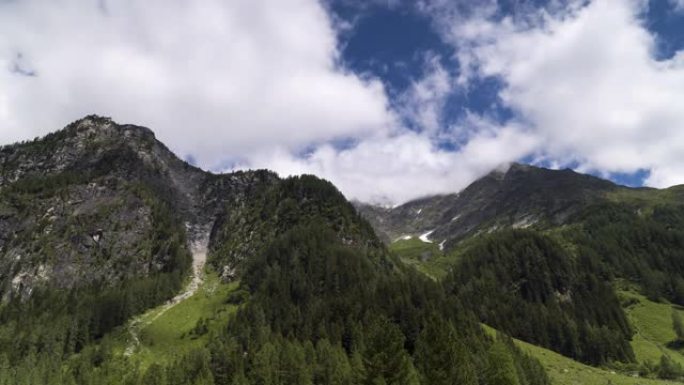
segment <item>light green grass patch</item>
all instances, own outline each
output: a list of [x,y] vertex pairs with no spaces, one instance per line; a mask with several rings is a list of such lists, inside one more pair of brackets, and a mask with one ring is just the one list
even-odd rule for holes
[[414,267],[421,272],[434,279],[442,277],[447,270],[446,266],[442,266],[443,258],[443,254],[438,245],[434,243],[424,242],[417,237],[411,237],[407,239],[402,238],[389,245],[389,249],[393,252],[406,264]]
[[[553,385],[653,385],[682,384],[676,382],[661,380],[634,377],[630,375],[601,368],[592,367],[573,360],[550,350],[533,345],[520,340],[514,339],[517,346],[529,355],[538,359],[547,371]],[[483,325],[484,330],[493,337],[497,331],[489,326]]]
[[619,203],[626,203],[640,208],[640,213],[644,215],[651,215],[655,206],[667,204],[672,204],[681,205],[684,197],[684,185],[679,185],[664,189],[641,188],[631,189],[622,188],[611,191],[607,194],[607,198],[611,201]]
[[[239,286],[238,281],[228,284],[222,283],[215,272],[207,272],[204,283],[193,296],[177,304],[159,315],[163,306],[151,310],[140,316],[138,323],[139,327],[138,334],[140,343],[129,358],[139,361],[143,369],[153,362],[170,362],[183,356],[191,350],[205,346],[209,339],[224,326],[230,315],[236,311],[237,306],[226,303],[229,294]],[[128,328],[134,326],[130,326],[119,331],[115,337],[118,348],[118,353],[122,355],[131,342],[131,335]],[[201,319],[206,320],[208,332],[198,335],[192,332]]]
[[657,363],[662,355],[667,355],[674,361],[684,366],[684,356],[681,351],[668,348],[667,344],[675,340],[676,336],[672,324],[672,310],[679,311],[684,317],[684,312],[667,303],[657,303],[634,291],[621,290],[617,292],[622,300],[629,299],[632,304],[624,309],[635,332],[631,344],[638,362],[650,361]]

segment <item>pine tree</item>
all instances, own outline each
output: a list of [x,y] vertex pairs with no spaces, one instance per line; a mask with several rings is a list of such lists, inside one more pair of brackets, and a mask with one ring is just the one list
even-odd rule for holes
[[166,378],[166,374],[164,368],[160,365],[156,363],[152,363],[145,373],[142,380],[142,384],[147,385],[166,385],[167,383]]
[[0,385],[9,385],[12,383],[11,368],[9,360],[5,353],[0,353]]
[[682,375],[682,370],[681,366],[673,361],[666,355],[662,355],[660,361],[658,368],[658,377],[662,379],[675,379]]
[[365,339],[366,343],[366,348],[364,354],[364,364],[366,372],[366,376],[365,383],[369,385],[384,384],[391,385],[408,384],[411,379],[410,373],[412,368],[410,358],[404,348],[404,344],[405,338],[400,329],[386,318],[382,317],[373,320],[369,326],[368,335]]
[[437,315],[433,315],[429,319],[424,329],[420,334],[417,341],[415,354],[417,365],[421,374],[422,382],[427,384],[442,385],[448,385],[456,383],[466,385],[477,384],[477,377],[473,366],[468,357],[462,342],[457,337],[456,332],[451,324]]
[[332,346],[327,339],[321,339],[316,345],[316,366],[315,375],[316,383],[336,385],[340,385],[351,384],[353,379],[352,369],[344,351],[339,347]]
[[519,380],[517,375],[514,361],[505,344],[498,340],[493,343],[488,352],[487,362],[486,377],[488,385],[519,385]]
[[677,342],[684,342],[684,324],[682,320],[681,316],[677,310],[673,309],[672,310],[672,321],[674,332],[675,330],[676,338]]
[[255,355],[252,361],[252,367],[250,373],[251,382],[257,385],[271,385],[276,383],[277,375],[275,371],[278,366],[278,354],[274,345],[270,342],[266,342]]
[[290,384],[310,385],[312,382],[312,376],[310,368],[307,364],[306,359],[306,354],[302,345],[296,342],[285,341],[281,346],[280,353],[281,383]]

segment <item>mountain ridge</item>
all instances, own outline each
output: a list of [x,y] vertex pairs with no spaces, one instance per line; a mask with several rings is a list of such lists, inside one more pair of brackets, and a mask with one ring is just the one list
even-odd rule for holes
[[[279,231],[276,224],[267,230],[249,227],[242,216],[244,204],[257,195],[257,191],[275,189],[288,181],[267,170],[242,171],[226,174],[215,174],[201,170],[180,159],[157,139],[152,129],[128,124],[120,125],[108,118],[90,115],[68,125],[63,129],[34,140],[0,147],[0,199],[0,225],[5,237],[0,234],[0,254],[27,255],[22,257],[25,262],[35,254],[16,241],[18,234],[45,234],[34,243],[49,244],[50,232],[70,233],[79,238],[73,244],[63,243],[63,248],[83,256],[100,246],[121,251],[139,242],[131,238],[148,231],[153,224],[152,212],[147,201],[166,206],[170,216],[184,228],[187,238],[179,247],[186,249],[207,234],[212,235],[208,246],[214,256],[210,263],[219,264],[228,261],[217,253],[217,245],[229,239],[242,251],[230,258],[235,263],[258,251],[257,243]],[[74,271],[73,261],[85,259],[70,257],[63,261],[65,268],[38,268],[25,272],[19,265],[26,264],[19,259],[0,268],[5,295],[22,282],[24,294],[30,292],[33,286],[56,270]],[[341,236],[360,243],[362,237],[370,237],[369,245],[375,242],[370,232],[345,235],[346,226],[356,227],[363,220],[355,217],[348,206],[346,216],[349,220],[337,228]],[[59,286],[73,287],[72,273],[65,273]],[[225,277],[232,276],[237,265],[216,267],[226,272]],[[108,205],[119,208],[116,215],[99,212]],[[16,214],[22,210],[18,205],[32,212],[19,219]],[[70,218],[75,218],[83,229],[75,230]],[[122,207],[127,199],[137,202],[136,206]],[[261,240],[249,238],[256,232],[263,232]],[[54,224],[43,224],[41,218],[53,218]],[[306,200],[309,192],[302,192],[296,200]],[[110,216],[98,221],[88,216]],[[283,194],[271,197],[279,200],[288,198]],[[232,228],[221,231],[221,227],[229,224]],[[313,178],[309,184],[317,185],[317,178]],[[134,259],[132,250],[124,253]],[[330,183],[326,189],[337,191]],[[232,215],[233,221],[229,223],[225,219]],[[147,269],[132,269],[144,273]],[[19,246],[13,249],[12,242]]]
[[650,192],[676,190],[679,186],[673,186],[667,189],[656,189],[644,187],[635,188],[619,185],[592,175],[578,173],[570,169],[556,170],[512,162],[506,170],[497,169],[476,180],[459,192],[423,197],[390,208],[354,201],[355,207],[366,217],[386,243],[392,243],[402,238],[423,236],[445,248],[452,248],[460,241],[474,234],[490,232],[506,227],[523,228],[534,226],[555,226],[563,224],[583,207],[607,199],[612,195],[622,193],[636,195],[640,192]]
[[[147,130],[90,115],[45,138],[0,148],[0,291],[0,384],[79,384],[107,383],[181,385],[302,383],[377,384],[461,383],[470,385],[504,376],[519,383],[547,385],[549,380],[538,361],[523,354],[516,346],[504,339],[487,337],[474,318],[457,307],[437,283],[402,264],[379,240],[371,226],[332,183],[309,175],[280,179],[274,172],[259,170],[216,175],[198,170],[177,158]],[[501,371],[490,372],[491,362],[504,361]],[[200,272],[206,251],[207,268]],[[197,246],[191,259],[189,245]],[[195,243],[208,234],[208,242]],[[148,334],[151,327],[162,333]]]

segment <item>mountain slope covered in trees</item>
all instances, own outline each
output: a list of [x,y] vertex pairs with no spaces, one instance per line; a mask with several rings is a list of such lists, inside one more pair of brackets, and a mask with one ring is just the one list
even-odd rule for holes
[[[180,160],[144,127],[118,124],[104,117],[89,116],[41,139],[0,147],[0,384],[484,384],[549,385],[548,370],[565,384],[556,362],[590,373],[575,360],[603,368],[596,373],[623,372],[614,383],[628,383],[631,375],[677,381],[684,378],[681,336],[676,338],[678,306],[684,306],[684,210],[683,189],[630,189],[590,176],[518,165],[487,175],[458,194],[426,198],[391,209],[349,203],[331,183],[309,175],[284,179],[266,170],[211,175]],[[203,286],[171,310],[167,302],[189,285],[192,245],[207,238],[209,251]],[[556,358],[545,347],[568,358]]]
[[[505,336],[494,338],[484,333],[475,315],[436,282],[403,265],[380,241],[371,227],[332,184],[311,176],[282,179],[267,170],[215,175],[201,171],[176,158],[147,128],[118,124],[106,118],[88,116],[47,137],[0,148],[0,257],[2,301],[0,305],[0,384],[420,384],[548,384],[548,378],[538,361],[523,353]],[[123,347],[132,318],[176,295],[187,282],[190,271],[189,245],[209,235],[209,266],[215,286],[200,290],[188,301],[198,301],[205,306],[179,306],[150,323],[161,322],[182,325],[168,315],[198,319],[194,327],[184,333],[152,334],[142,325],[141,345],[157,341],[168,348],[158,360],[141,348],[129,354]],[[183,309],[195,309],[201,316],[177,313]]]
[[673,342],[658,342],[662,353],[648,355],[650,361],[638,360],[643,354],[635,356],[633,346],[642,351],[641,336],[627,315],[621,287],[626,284],[652,301],[681,305],[683,246],[681,213],[684,208],[683,190],[679,185],[668,189],[629,188],[572,172],[548,170],[514,164],[506,171],[497,171],[474,183],[459,194],[426,198],[391,209],[361,206],[360,210],[381,234],[392,234],[384,239],[400,258],[443,283],[448,291],[459,298],[464,307],[476,313],[479,320],[525,341],[552,349],[569,357],[595,365],[629,367],[635,373],[672,379],[681,378],[682,370],[671,360],[672,354],[681,355]]

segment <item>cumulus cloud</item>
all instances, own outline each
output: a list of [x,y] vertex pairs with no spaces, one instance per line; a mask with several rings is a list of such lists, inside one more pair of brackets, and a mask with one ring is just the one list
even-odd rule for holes
[[[524,155],[534,143],[521,127],[465,118],[461,124],[487,126],[485,130],[455,129],[469,133],[465,146],[456,152],[440,149],[437,136],[440,114],[453,80],[436,59],[428,61],[425,79],[418,79],[393,110],[380,80],[355,75],[340,65],[336,26],[320,2],[313,0],[250,0],[189,2],[153,0],[146,1],[26,0],[0,2],[0,143],[31,138],[53,130],[89,113],[111,116],[117,121],[148,126],[179,155],[192,157],[202,168],[225,169],[227,164],[247,168],[265,167],[286,175],[310,172],[331,179],[350,198],[396,203],[423,195],[456,191],[494,167]],[[411,131],[400,124],[404,118],[416,122]],[[340,149],[333,144],[341,141],[355,144]]]
[[[341,64],[337,27],[322,4],[315,0],[252,0],[187,2],[154,0],[146,1],[24,0],[0,3],[0,143],[5,143],[44,134],[86,114],[95,113],[111,116],[116,120],[149,126],[181,156],[191,155],[204,168],[266,167],[283,174],[313,173],[332,180],[350,198],[393,204],[428,194],[454,192],[501,164],[529,156],[557,165],[580,164],[579,169],[606,173],[650,170],[648,185],[663,186],[684,182],[684,112],[679,101],[684,100],[684,52],[664,61],[655,60],[655,40],[640,18],[647,3],[640,0],[606,0],[559,2],[543,10],[521,7],[521,13],[502,18],[493,0],[468,8],[466,2],[418,1],[419,9],[434,16],[446,40],[454,44],[459,71],[446,67],[436,54],[427,57],[424,78],[416,79],[406,92],[391,102],[380,80],[352,73]],[[468,113],[455,124],[442,119],[451,93],[468,88],[473,78],[499,78],[503,85],[499,98],[515,117],[504,123]],[[460,144],[456,150],[439,144]]]
[[511,108],[540,142],[539,155],[549,161],[561,164],[579,163],[581,169],[602,172],[634,172],[644,168],[651,171],[647,184],[660,187],[684,182],[684,110],[680,107],[684,96],[684,54],[680,52],[671,59],[662,62],[655,59],[655,40],[640,18],[647,3],[633,0],[596,0],[587,4],[575,2],[557,12],[538,11],[523,21],[506,18],[496,21],[484,18],[474,18],[465,23],[448,26],[446,33],[454,44],[460,46],[459,57],[469,67],[468,77],[497,77],[505,83],[500,95],[505,104]]
[[400,114],[414,126],[433,135],[437,133],[443,128],[444,124],[442,120],[443,112],[449,95],[453,92],[454,82],[451,75],[448,71],[440,62],[440,55],[431,54],[426,58],[425,69],[425,74],[421,79],[414,81],[411,85],[399,98],[399,104]]
[[671,4],[675,7],[676,10],[680,11],[684,11],[684,0],[670,0]]
[[537,139],[529,135],[520,127],[514,125],[502,127],[490,122],[479,122],[480,125],[489,125],[489,129],[480,130],[474,133],[459,151],[448,151],[437,147],[427,135],[408,131],[392,137],[377,137],[362,142],[353,148],[338,150],[330,146],[322,146],[305,158],[294,157],[286,152],[272,153],[257,157],[253,165],[273,168],[287,175],[313,173],[334,181],[340,189],[350,197],[381,204],[392,205],[422,196],[459,191],[473,181],[499,166],[526,155],[537,147]]
[[393,119],[381,82],[374,80],[365,80],[339,67],[336,36],[325,10],[316,0],[254,0],[185,2],[154,0],[141,2],[137,1],[24,0],[0,3],[0,142],[7,142],[45,133],[89,113],[108,115],[119,121],[151,126],[173,149],[192,154],[204,167],[211,167],[230,157],[240,157],[270,146],[286,146],[291,149],[338,138],[367,136],[391,128]]

